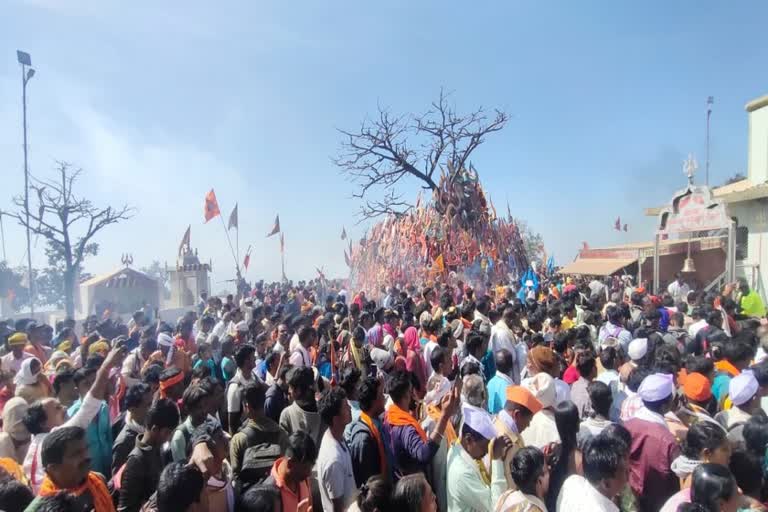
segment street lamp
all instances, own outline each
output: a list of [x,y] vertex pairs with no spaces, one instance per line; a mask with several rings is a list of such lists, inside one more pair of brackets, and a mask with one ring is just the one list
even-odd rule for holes
[[28,53],[17,50],[17,59],[22,69],[23,131],[24,173],[24,205],[26,220],[26,233],[28,274],[29,290],[30,312],[34,315],[35,285],[32,270],[30,224],[29,199],[28,147],[27,144],[27,122],[26,91],[27,85],[30,79],[35,76],[35,71],[31,66],[31,58]]

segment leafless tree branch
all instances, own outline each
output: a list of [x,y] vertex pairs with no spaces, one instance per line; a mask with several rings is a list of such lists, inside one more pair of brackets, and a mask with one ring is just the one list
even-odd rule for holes
[[484,142],[487,135],[502,130],[509,118],[505,112],[498,110],[488,113],[482,107],[467,114],[458,114],[448,100],[450,95],[441,89],[439,97],[424,114],[393,116],[389,110],[379,106],[376,118],[364,120],[357,131],[339,130],[343,137],[339,154],[333,161],[350,180],[359,186],[353,196],[365,201],[361,208],[361,217],[365,219],[390,214],[402,214],[411,206],[393,193],[386,194],[382,200],[368,200],[368,194],[374,189],[392,190],[405,178],[415,178],[423,189],[434,190],[438,188],[439,179],[435,175],[436,171],[445,167],[457,169],[465,168],[472,153]]

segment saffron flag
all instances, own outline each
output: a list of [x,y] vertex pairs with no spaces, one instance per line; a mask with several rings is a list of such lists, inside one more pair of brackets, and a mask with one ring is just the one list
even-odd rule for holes
[[[272,230],[268,233],[267,237],[270,237],[276,234],[281,232],[279,217],[279,215],[277,215]],[[281,239],[282,241],[282,236]]]
[[249,245],[245,255],[243,265],[246,271],[247,271],[250,261],[251,246]]
[[614,225],[614,229],[618,231],[622,230],[621,229],[621,221],[620,217],[617,217],[617,218]]
[[191,241],[191,224],[185,232],[181,241],[178,252],[178,256],[181,257],[185,248],[189,248]]
[[206,223],[215,217],[220,215],[220,211],[218,203],[213,188],[205,195],[205,201],[204,214]]
[[347,234],[344,227],[343,227],[341,235],[341,240],[346,240],[347,236]]
[[285,249],[284,241],[284,237],[283,233],[280,233],[280,248],[281,254],[284,254],[284,247]]
[[444,259],[442,254],[440,254],[434,261],[433,267],[437,270],[441,272],[445,272]]
[[238,221],[238,207],[237,202],[236,204],[230,215],[228,223],[228,228],[226,229],[231,230],[234,226],[235,230],[239,228]]

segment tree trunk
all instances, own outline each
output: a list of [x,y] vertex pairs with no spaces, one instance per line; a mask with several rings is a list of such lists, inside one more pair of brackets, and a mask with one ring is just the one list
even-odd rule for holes
[[75,302],[74,298],[75,288],[75,268],[68,265],[64,273],[64,289],[65,307],[66,317],[74,319],[75,317]]

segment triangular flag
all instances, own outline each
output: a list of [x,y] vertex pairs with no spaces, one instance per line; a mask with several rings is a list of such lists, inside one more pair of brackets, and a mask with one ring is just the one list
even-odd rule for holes
[[347,234],[344,227],[343,227],[341,235],[341,240],[346,240],[347,236]]
[[205,195],[205,201],[204,214],[206,223],[220,214],[219,206],[213,188]]
[[247,249],[243,264],[244,267],[246,271],[247,271],[250,261],[251,246],[249,245],[248,249]]
[[270,237],[276,234],[281,232],[279,217],[279,215],[277,215],[272,230],[268,233],[267,237]]
[[623,227],[623,231],[626,232],[628,231],[628,224],[624,224]]
[[353,255],[353,246],[351,238],[349,240],[349,255],[351,259]]
[[181,241],[178,252],[178,256],[181,257],[185,248],[189,249],[191,242],[190,238],[191,236],[191,224],[185,232]]
[[434,261],[433,267],[437,270],[441,272],[444,272],[445,268],[444,263],[444,259],[442,254],[440,254]]
[[[284,252],[285,247],[284,240],[284,236],[282,232],[280,234],[280,250],[282,255]],[[279,229],[279,224],[278,227]]]
[[346,250],[344,250],[344,255],[345,261],[347,265],[347,266],[351,266],[350,258],[349,257]]
[[622,230],[621,229],[621,221],[620,217],[617,217],[617,218],[614,225],[614,229],[618,231]]
[[235,230],[239,228],[238,221],[238,207],[237,202],[236,204],[230,215],[228,223],[228,228],[226,229],[231,230],[234,226]]

